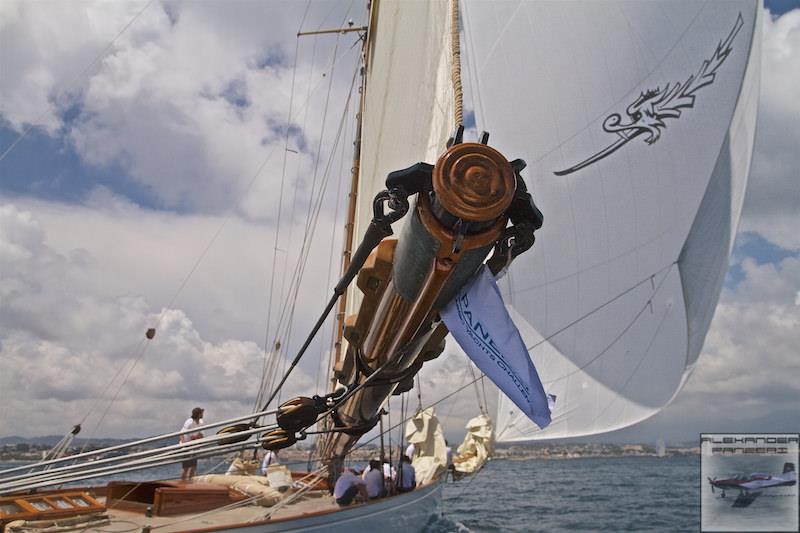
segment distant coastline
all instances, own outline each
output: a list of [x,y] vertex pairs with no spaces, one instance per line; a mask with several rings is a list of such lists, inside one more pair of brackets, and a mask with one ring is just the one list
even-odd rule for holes
[[[643,444],[582,443],[559,443],[504,444],[496,446],[493,459],[514,461],[551,459],[556,460],[582,458],[649,457],[659,456],[655,445]],[[59,436],[31,438],[13,437],[0,438],[0,462],[38,462],[58,442]],[[82,451],[89,452],[113,445],[136,440],[106,439],[77,439],[65,455],[73,455]],[[662,457],[699,455],[700,448],[692,443],[678,443],[664,448]],[[281,451],[281,457],[288,461],[304,461],[308,459],[309,449],[308,445]],[[379,445],[367,445],[353,452],[351,458],[357,461],[366,460],[379,455]],[[148,448],[128,449],[130,453]],[[393,455],[397,453],[395,448]]]
[[528,444],[497,447],[492,459],[518,460],[545,459],[557,460],[583,458],[650,457],[697,456],[700,452],[700,448],[694,445],[683,443],[671,446],[666,446],[661,456],[657,451],[656,447],[644,444],[620,444],[598,443],[567,444],[563,443],[550,444]]

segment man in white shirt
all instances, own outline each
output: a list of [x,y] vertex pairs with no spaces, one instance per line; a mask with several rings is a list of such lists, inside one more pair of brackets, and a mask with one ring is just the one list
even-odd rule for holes
[[369,469],[366,473],[364,479],[366,487],[367,495],[370,499],[376,499],[384,496],[384,480],[380,461],[374,459],[369,462]]
[[405,455],[411,460],[413,460],[414,456],[415,448],[415,444],[410,442],[405,451]]
[[266,476],[268,471],[268,466],[279,464],[277,451],[267,451],[264,457],[261,465],[262,475]]
[[[181,431],[189,431],[203,425],[202,417],[205,411],[200,407],[196,407],[192,410],[191,417],[186,420]],[[197,459],[193,458],[182,462],[182,470],[181,481],[187,481],[195,475],[197,466]],[[187,443],[193,440],[203,438],[203,433],[199,431],[182,434],[179,439],[180,443]]]
[[336,502],[340,506],[346,506],[351,504],[358,494],[364,502],[369,498],[366,491],[366,482],[359,477],[354,469],[346,469],[340,476],[336,482],[334,489],[333,496]]
[[394,466],[390,465],[390,463],[386,462],[383,465],[383,474],[384,480],[385,494],[393,494],[396,481],[397,471]]

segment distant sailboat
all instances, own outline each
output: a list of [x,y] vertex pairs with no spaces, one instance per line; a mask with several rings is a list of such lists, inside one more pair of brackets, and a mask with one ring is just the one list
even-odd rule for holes
[[[257,434],[263,447],[276,450],[294,444],[318,420],[321,425],[317,457],[326,469],[294,475],[297,489],[267,508],[253,508],[260,495],[228,502],[228,490],[173,485],[167,482],[137,483],[107,489],[107,502],[124,501],[135,493],[143,506],[109,510],[107,519],[133,521],[140,527],[191,531],[420,530],[435,513],[441,497],[440,427],[430,411],[418,414],[419,441],[431,443],[431,473],[415,491],[339,509],[321,488],[333,482],[361,436],[382,422],[381,409],[391,395],[410,390],[417,372],[442,352],[445,332],[437,312],[467,285],[493,248],[508,253],[499,283],[505,301],[548,393],[557,396],[551,424],[541,429],[501,392],[496,421],[497,441],[508,442],[599,434],[640,422],[667,406],[685,383],[698,358],[719,296],[741,209],[750,163],[758,98],[761,8],[757,2],[489,2],[461,1],[467,76],[477,125],[492,135],[465,144],[453,72],[460,58],[449,28],[457,18],[448,2],[372,1],[365,41],[363,91],[345,272],[352,255],[351,285],[340,283],[343,342],[333,369],[332,391],[325,397],[299,398],[229,421],[219,435],[193,443],[116,459],[114,473],[257,446],[250,438]],[[11,520],[9,511],[46,501],[14,493],[112,472],[66,467],[55,459],[55,470],[27,473],[0,471],[0,494],[8,495],[0,519]],[[533,249],[516,256],[506,234],[510,199],[521,191],[523,175],[528,189],[546,216]],[[487,416],[473,419],[455,471],[475,472],[492,451],[492,422]],[[178,494],[177,500],[197,504],[180,519],[146,516],[146,506]],[[478,173],[447,162],[475,156],[487,163]],[[58,514],[49,503],[26,519]],[[399,240],[389,239],[389,225]]]

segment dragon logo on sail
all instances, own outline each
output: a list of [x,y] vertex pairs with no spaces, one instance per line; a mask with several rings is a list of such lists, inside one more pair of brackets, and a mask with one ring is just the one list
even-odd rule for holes
[[629,122],[623,124],[623,119],[619,113],[610,114],[603,122],[604,131],[615,134],[619,137],[610,145],[586,159],[569,168],[553,172],[559,176],[567,175],[594,163],[610,155],[635,138],[646,134],[644,141],[650,146],[659,140],[662,128],[666,128],[665,119],[675,119],[681,117],[681,109],[694,108],[695,93],[700,89],[714,82],[717,70],[725,61],[732,51],[733,41],[743,25],[743,19],[740,13],[734,26],[726,39],[720,42],[711,58],[704,60],[698,72],[691,75],[682,83],[671,84],[642,92],[625,110]]

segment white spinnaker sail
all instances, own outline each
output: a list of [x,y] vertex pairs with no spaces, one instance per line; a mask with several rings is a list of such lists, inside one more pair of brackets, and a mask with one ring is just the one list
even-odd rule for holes
[[[373,2],[371,39],[369,45],[365,108],[363,118],[361,165],[355,225],[355,246],[359,242],[372,218],[372,202],[375,195],[384,188],[387,174],[421,161],[433,163],[445,149],[445,144],[454,127],[454,112],[451,73],[450,3],[446,1],[429,2],[396,0],[381,0]],[[356,314],[362,294],[353,283],[348,294],[347,315]],[[402,221],[393,225],[396,236],[402,226]]]
[[[737,226],[750,164],[758,101],[760,42],[759,3],[751,1],[705,2],[491,2],[465,0],[464,32],[478,127],[491,132],[491,144],[509,157],[527,160],[526,180],[546,219],[533,249],[517,259],[501,287],[548,392],[558,396],[551,426],[539,430],[501,394],[497,415],[498,442],[598,434],[627,426],[655,414],[671,400],[687,379],[702,347],[723,282]],[[678,82],[689,94],[668,97]],[[630,121],[642,126],[621,130]]]

